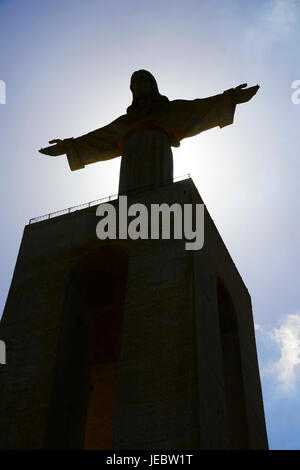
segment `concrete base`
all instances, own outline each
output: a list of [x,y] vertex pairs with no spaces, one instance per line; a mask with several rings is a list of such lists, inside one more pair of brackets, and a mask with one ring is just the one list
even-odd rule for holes
[[[96,236],[96,206],[40,222],[26,226],[0,329],[0,337],[7,343],[7,364],[1,367],[0,415],[0,445],[2,449],[88,448],[87,440],[93,439],[97,423],[87,423],[86,416],[99,416],[103,435],[96,444],[97,448],[132,449],[267,449],[267,440],[253,324],[250,296],[209,214],[205,209],[205,246],[199,251],[185,251],[185,240],[99,240]],[[192,179],[134,194],[134,202],[149,203],[202,203]],[[95,317],[103,341],[111,334],[102,352],[94,360],[91,333],[95,328]],[[100,388],[103,392],[98,401],[90,397]]]

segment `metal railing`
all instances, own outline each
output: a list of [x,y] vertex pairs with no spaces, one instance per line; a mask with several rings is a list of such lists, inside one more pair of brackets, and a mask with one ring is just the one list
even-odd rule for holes
[[[83,209],[87,208],[107,202],[118,199],[119,194],[116,194],[109,196],[78,205],[65,209],[64,209],[34,218],[29,219],[29,224],[31,224],[46,220],[77,211]],[[137,189],[139,190],[145,190],[155,186],[162,186],[172,183],[170,182],[175,182],[190,178],[190,174],[180,176],[176,177],[171,180],[168,180],[159,185],[155,184],[143,187]]]

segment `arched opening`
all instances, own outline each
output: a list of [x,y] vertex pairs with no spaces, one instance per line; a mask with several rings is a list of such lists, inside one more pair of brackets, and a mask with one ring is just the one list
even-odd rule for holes
[[244,390],[238,325],[237,315],[230,295],[224,283],[218,278],[217,285],[217,292],[219,315],[219,321],[222,350],[225,395],[225,399],[227,414],[228,432],[230,449],[249,449],[249,442]]
[[83,258],[76,266],[72,273],[72,283],[83,302],[78,322],[87,323],[87,327],[89,355],[89,365],[90,387],[85,424],[84,443],[84,449],[107,450],[112,448],[114,408],[115,404],[118,366],[120,355],[122,323],[126,291],[128,264],[128,257],[124,250],[116,246],[104,246],[92,252]]

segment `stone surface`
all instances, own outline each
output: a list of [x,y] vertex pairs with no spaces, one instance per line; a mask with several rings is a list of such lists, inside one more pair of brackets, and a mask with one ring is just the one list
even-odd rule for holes
[[[185,251],[185,240],[112,240],[100,241],[96,236],[96,208],[92,207],[27,226],[24,233],[13,278],[0,328],[0,337],[7,342],[7,365],[1,366],[0,411],[0,445],[2,449],[80,448],[84,446],[85,423],[89,393],[89,345],[87,306],[78,289],[70,285],[71,274],[85,256],[103,246],[120,247],[126,252],[129,259],[126,298],[124,307],[111,447],[115,449],[227,449],[232,446],[228,418],[230,398],[226,398],[223,362],[224,358],[225,337],[220,326],[220,306],[218,302],[218,279],[221,279],[229,293],[236,313],[236,329],[239,341],[237,348],[242,372],[241,376],[233,369],[242,388],[236,391],[244,407],[241,426],[246,426],[246,447],[252,449],[267,449],[267,440],[257,358],[250,296],[209,214],[205,210],[205,240],[203,249],[196,251]],[[200,203],[201,199],[192,181],[187,180],[135,194],[134,202],[153,203]],[[107,303],[106,291],[99,282],[99,306]]]
[[134,190],[148,186],[159,185],[165,182],[173,182],[173,157],[171,148],[169,142],[168,136],[160,131],[148,130],[143,130],[133,134],[127,139],[123,149],[120,171],[119,188],[119,194],[126,194]]

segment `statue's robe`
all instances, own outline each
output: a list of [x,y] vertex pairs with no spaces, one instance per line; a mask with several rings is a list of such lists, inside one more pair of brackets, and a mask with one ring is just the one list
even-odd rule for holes
[[177,100],[165,102],[154,103],[149,107],[141,111],[135,110],[121,116],[106,126],[77,138],[63,139],[70,168],[74,171],[94,162],[103,161],[122,156],[119,193],[138,187],[151,183],[155,183],[170,179],[173,175],[173,164],[171,146],[178,147],[182,139],[193,136],[217,126],[222,127],[232,124],[235,111],[235,104],[233,100],[233,88],[221,94],[202,99],[188,100]]

